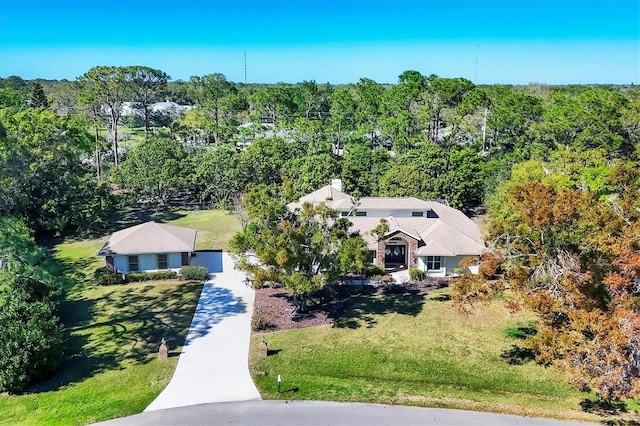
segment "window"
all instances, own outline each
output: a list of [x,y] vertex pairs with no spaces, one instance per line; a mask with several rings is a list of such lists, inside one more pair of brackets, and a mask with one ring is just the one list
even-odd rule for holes
[[348,216],[349,212],[347,211],[342,211],[341,214],[342,217],[344,217]]
[[168,258],[167,254],[158,254],[157,257],[157,269],[162,270],[170,269],[168,267]]
[[412,213],[412,217],[423,217],[424,215],[422,211],[413,211]]
[[369,255],[371,260],[371,264],[372,263],[376,264],[375,263],[377,259],[377,254],[376,250],[369,250]]
[[427,270],[440,270],[441,268],[441,257],[439,256],[427,256]]
[[356,211],[355,217],[356,216],[367,216],[367,212],[365,211]]
[[138,256],[128,256],[128,271],[131,272],[135,272],[139,271],[139,260]]

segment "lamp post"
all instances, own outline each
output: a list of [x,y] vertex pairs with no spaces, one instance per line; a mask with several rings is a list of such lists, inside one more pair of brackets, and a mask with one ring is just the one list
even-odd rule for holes
[[277,379],[277,392],[280,393],[281,387],[281,376],[282,375],[278,374]]

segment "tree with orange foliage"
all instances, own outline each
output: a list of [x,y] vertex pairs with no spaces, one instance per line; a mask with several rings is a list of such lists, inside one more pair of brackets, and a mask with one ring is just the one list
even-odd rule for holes
[[[482,260],[494,260],[493,265],[483,262],[489,271],[502,270],[508,283],[520,296],[526,306],[539,314],[538,333],[530,338],[538,362],[559,367],[568,374],[571,382],[581,388],[594,390],[603,398],[610,400],[640,396],[640,172],[636,166],[617,162],[607,172],[606,191],[596,193],[586,188],[573,187],[560,177],[548,176],[523,182],[505,184],[494,208],[503,209],[492,216],[490,231],[495,254],[485,255]],[[459,306],[468,307],[487,300],[491,295],[486,290],[493,287],[472,280],[453,284]],[[495,266],[495,259],[504,259],[499,266]]]

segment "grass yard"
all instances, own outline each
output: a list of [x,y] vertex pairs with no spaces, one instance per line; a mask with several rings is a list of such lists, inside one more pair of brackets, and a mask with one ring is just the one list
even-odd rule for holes
[[[40,383],[22,395],[0,396],[0,424],[16,425],[79,425],[139,413],[160,393],[172,376],[202,288],[201,284],[175,281],[139,283],[105,287],[94,286],[91,279],[95,269],[104,265],[104,260],[94,255],[109,237],[86,240],[69,240],[55,246],[56,256],[62,263],[65,271],[62,278],[67,291],[67,297],[61,308],[61,314],[68,331],[68,341],[63,364],[56,375],[46,382]],[[233,216],[221,211],[178,212],[177,218],[166,223],[198,229],[197,248],[226,248],[229,239],[240,226]],[[162,336],[168,341],[171,357],[166,361],[157,361],[157,352]]]
[[[159,394],[171,377],[192,318],[202,286],[194,283],[138,284],[87,288],[72,292],[62,307],[62,315],[69,332],[69,337],[65,360],[56,376],[30,390],[28,394],[0,398],[0,424],[40,425],[45,424],[77,425],[139,413]],[[172,356],[167,362],[155,359],[161,337],[166,337]]]
[[[530,318],[521,313],[509,317],[499,301],[469,317],[459,314],[446,295],[447,288],[420,297],[407,295],[380,295],[356,306],[339,321],[337,326],[326,325],[304,329],[294,329],[266,334],[270,355],[264,359],[258,356],[258,346],[263,334],[252,336],[250,365],[255,382],[264,398],[350,401],[451,408],[544,417],[598,421],[603,419],[581,410],[580,403],[587,398],[594,399],[594,395],[578,392],[568,386],[556,370],[542,367],[527,359],[517,335],[528,326]],[[278,374],[282,375],[282,392],[278,395],[276,380]],[[523,365],[511,365],[506,361],[508,356]]]
[[228,244],[232,236],[241,229],[240,223],[234,215],[222,210],[205,210],[190,212],[177,219],[173,220],[167,223],[174,225],[198,229],[196,245],[196,249],[200,250],[205,249],[219,249],[228,250]]

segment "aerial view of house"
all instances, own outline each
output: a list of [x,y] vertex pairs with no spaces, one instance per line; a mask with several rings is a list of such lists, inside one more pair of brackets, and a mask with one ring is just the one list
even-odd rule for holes
[[[332,183],[300,198],[298,202],[289,204],[289,208],[296,208],[307,202],[316,205],[322,203],[338,211],[341,216],[348,217],[352,225],[352,231],[358,231],[363,237],[369,248],[373,264],[389,269],[419,269],[434,277],[443,277],[455,273],[460,267],[460,260],[470,256],[479,257],[486,248],[479,227],[462,212],[447,205],[445,200],[422,200],[412,197],[365,197],[357,199],[342,191],[342,183],[340,179],[333,179]],[[382,235],[373,232],[382,222],[385,226]]]
[[193,229],[158,223],[151,221],[115,232],[98,252],[99,256],[105,256],[107,270],[124,274],[135,272],[148,272],[166,270],[178,271],[182,266],[188,265],[195,250],[195,244],[197,231]]

